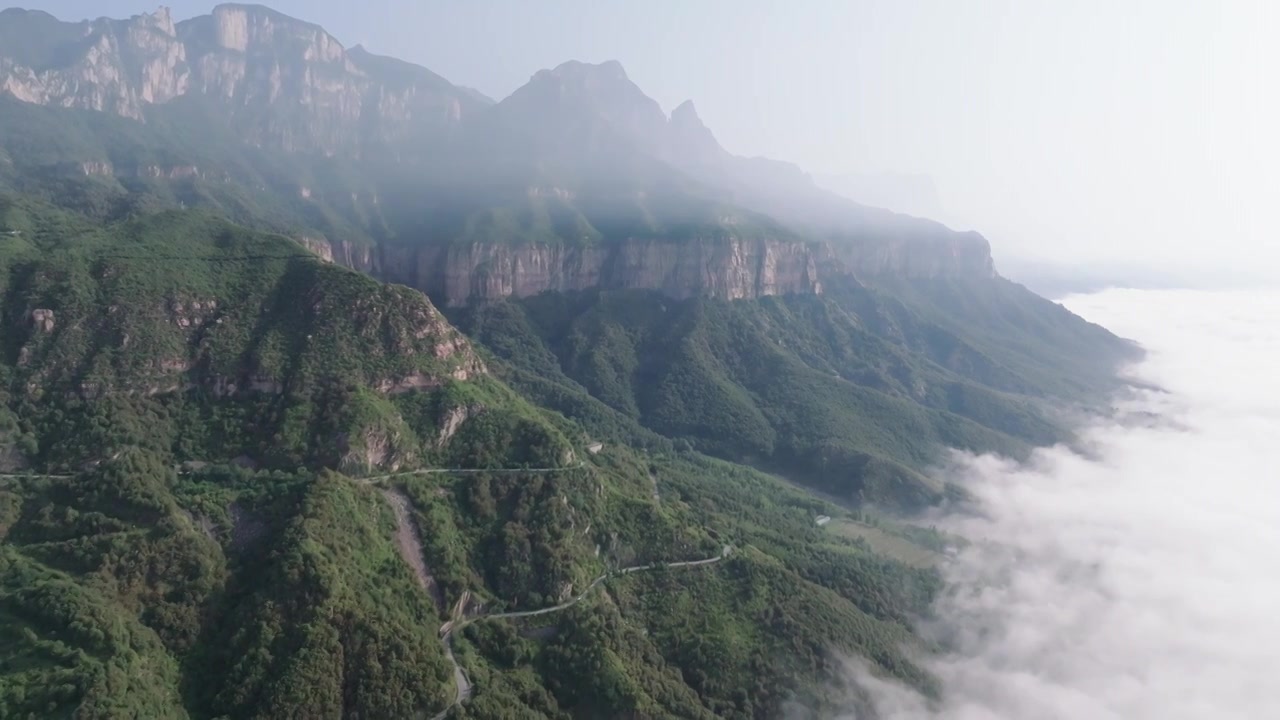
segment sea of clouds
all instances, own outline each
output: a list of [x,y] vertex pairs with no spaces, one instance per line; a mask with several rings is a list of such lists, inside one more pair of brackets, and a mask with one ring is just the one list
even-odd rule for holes
[[947,528],[973,541],[943,569],[952,589],[937,603],[938,619],[922,628],[953,650],[927,663],[942,682],[942,700],[927,704],[911,693],[863,674],[859,684],[874,697],[878,717],[895,720],[938,717],[959,720],[1163,720],[1280,718],[1280,292],[1111,291],[1064,300],[1073,311],[1143,344],[1150,356],[1131,374],[1168,392],[1145,392],[1118,402],[1118,414],[1083,431],[1091,459],[1062,448],[1043,449],[1029,465],[1019,466],[991,457],[957,457],[947,472],[979,497],[983,516],[944,519]]

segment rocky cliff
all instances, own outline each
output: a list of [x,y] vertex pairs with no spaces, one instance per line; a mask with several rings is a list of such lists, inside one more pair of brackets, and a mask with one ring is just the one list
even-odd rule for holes
[[[620,64],[568,62],[537,74],[497,105],[418,66],[343,46],[322,28],[258,6],[222,4],[209,14],[176,24],[166,10],[122,20],[64,23],[44,13],[14,10],[0,14],[0,92],[37,105],[93,110],[133,118],[156,128],[145,154],[133,149],[142,135],[126,129],[101,142],[101,152],[88,141],[51,169],[44,158],[20,158],[22,167],[51,177],[61,171],[85,177],[217,183],[229,188],[211,203],[220,210],[243,206],[245,193],[264,199],[236,216],[267,228],[328,238],[319,250],[341,263],[425,290],[445,302],[597,287],[658,289],[672,296],[740,298],[820,291],[818,271],[932,277],[952,275],[992,277],[991,249],[982,237],[866,206],[818,188],[806,173],[790,163],[737,156],[723,149],[688,101],[669,116],[629,78]],[[206,202],[208,192],[177,192],[185,205]],[[1,145],[22,150],[31,144],[19,130]],[[55,135],[105,132],[76,122]],[[740,218],[760,231],[746,232],[725,217]],[[174,202],[162,191],[143,206]],[[201,103],[199,115],[184,111],[186,100]],[[134,192],[139,184],[120,183],[119,193]],[[385,243],[364,250],[354,240]],[[173,114],[153,110],[169,104]]]
[[194,94],[214,99],[249,142],[290,150],[359,151],[369,145],[412,140],[422,133],[454,126],[467,114],[488,104],[481,95],[452,85],[426,69],[373,55],[362,48],[348,50],[324,30],[256,5],[221,5],[208,15],[175,24],[167,9],[122,20],[62,23],[42,12],[7,10],[0,20],[4,36],[29,36],[23,44],[0,44],[0,89],[28,103],[95,110],[145,121],[147,107]]
[[766,213],[829,243],[832,253],[843,262],[830,270],[846,269],[865,276],[888,274],[914,278],[957,276],[988,278],[996,276],[989,242],[977,232],[955,232],[935,222],[864,205],[819,188],[808,174],[793,164],[762,158],[742,158],[725,151],[700,119],[692,102],[686,102],[673,111],[667,130],[662,156],[671,164],[727,194],[728,200]]
[[855,275],[863,277],[886,275],[914,279],[922,279],[955,276],[974,278],[993,278],[997,276],[989,242],[977,232],[960,233],[948,231],[944,233],[914,235],[909,237],[875,236],[864,237],[855,242],[834,243],[835,254]]
[[34,11],[6,10],[1,17],[7,37],[26,36],[24,45],[0,45],[0,88],[21,100],[39,104],[95,110],[141,119],[146,104],[167,102],[187,92],[191,83],[185,46],[178,40],[176,27],[167,10],[122,21],[103,19],[90,23],[59,23],[47,14]]
[[822,250],[803,243],[766,240],[708,239],[681,242],[637,239],[606,245],[581,246],[521,244],[428,245],[424,247],[355,245],[305,237],[302,243],[326,260],[367,272],[382,279],[419,288],[440,303],[455,307],[476,300],[531,296],[546,291],[570,291],[592,289],[653,289],[675,298],[705,297],[739,299],[792,294],[816,294],[823,290],[817,268],[823,256]]

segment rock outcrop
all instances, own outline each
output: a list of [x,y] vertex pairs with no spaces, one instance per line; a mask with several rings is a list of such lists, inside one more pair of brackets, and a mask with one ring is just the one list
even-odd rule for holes
[[[374,55],[359,47],[349,51],[323,29],[256,5],[221,5],[210,14],[175,24],[167,9],[126,19],[63,24],[44,13],[11,10],[0,19],[16,33],[31,28],[33,50],[17,53],[0,46],[0,90],[26,102],[51,106],[96,110],[145,121],[148,107],[193,94],[215,99],[249,142],[296,151],[359,151],[369,144],[410,140],[414,134],[458,123],[464,115],[488,104],[480,94],[456,87],[423,68]],[[46,57],[62,58],[58,63],[43,62]],[[287,105],[291,112],[272,112]]]
[[358,269],[385,280],[418,288],[446,306],[459,306],[477,300],[532,296],[547,291],[575,291],[593,289],[654,289],[674,298],[708,297],[733,300],[779,295],[820,293],[822,288],[818,273],[820,250],[801,242],[740,239],[736,238],[677,241],[632,239],[618,243],[575,247],[562,245],[498,244],[407,246],[355,246],[310,238],[301,241],[324,259]]
[[[123,20],[63,23],[42,12],[6,11],[0,15],[0,37],[31,36],[31,42],[0,44],[0,90],[32,104],[101,111],[165,125],[151,107],[196,95],[218,126],[224,119],[243,141],[272,151],[277,163],[258,176],[218,165],[217,153],[186,159],[182,148],[169,148],[170,164],[125,157],[71,157],[64,168],[77,175],[243,185],[246,190],[276,194],[289,217],[272,218],[268,225],[303,229],[323,216],[322,230],[343,238],[303,241],[328,260],[426,291],[444,304],[590,288],[653,289],[678,298],[700,296],[733,299],[822,291],[819,271],[916,277],[995,275],[988,245],[980,236],[863,205],[820,189],[803,170],[786,162],[736,156],[722,148],[689,101],[669,115],[628,78],[621,64],[569,62],[535,74],[527,84],[497,105],[420,67],[343,46],[323,29],[258,6],[222,4],[210,14],[175,24],[167,10]],[[466,228],[481,217],[493,226],[474,243]],[[315,169],[316,154],[335,155],[339,168]],[[656,239],[691,225],[718,229],[681,233],[681,241]],[[741,216],[765,230],[747,233],[726,218]],[[456,219],[449,204],[471,207],[472,216]],[[308,158],[292,167],[279,153]],[[326,188],[324,177],[344,179]]]
[[[49,46],[27,51],[27,57],[13,57],[0,47],[0,89],[26,102],[107,112],[141,120],[146,104],[166,103],[188,91],[190,78],[186,52],[167,8],[155,13],[118,21],[105,19],[80,23],[59,23],[43,12],[8,10],[1,21],[14,25],[16,33],[30,29],[29,45],[39,48],[42,40]],[[59,63],[37,62],[52,57],[65,58]]]
[[863,205],[819,188],[808,174],[795,165],[763,158],[743,158],[727,153],[700,119],[692,102],[685,102],[672,113],[663,157],[670,163],[711,185],[725,190],[732,201],[766,213],[813,236],[828,240],[832,253],[843,265],[828,267],[837,271],[847,269],[860,276],[893,275],[914,278],[954,276],[990,278],[996,274],[988,240],[973,232],[955,232],[938,223]]
[[878,237],[873,235],[837,245],[836,255],[859,277],[888,276],[922,279],[956,276],[975,278],[995,278],[996,271],[989,243],[983,236],[975,232],[954,232],[948,230],[944,232],[914,234],[906,237]]

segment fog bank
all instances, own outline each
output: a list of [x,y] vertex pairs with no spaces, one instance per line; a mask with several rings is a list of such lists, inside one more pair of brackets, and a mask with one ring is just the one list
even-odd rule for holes
[[951,472],[979,497],[989,517],[943,521],[953,530],[974,541],[945,571],[955,589],[938,603],[939,621],[928,629],[955,651],[931,665],[945,687],[941,705],[930,707],[908,693],[863,678],[862,685],[876,697],[880,716],[889,718],[1154,720],[1280,717],[1280,429],[1280,292],[1110,291],[1066,300],[1071,309],[1145,345],[1152,354],[1134,374],[1169,390],[1169,394],[1149,393],[1122,403],[1122,420],[1099,423],[1085,434],[1102,459],[1095,463],[1060,448],[1041,451],[1030,467],[1017,467],[991,457],[958,457]]

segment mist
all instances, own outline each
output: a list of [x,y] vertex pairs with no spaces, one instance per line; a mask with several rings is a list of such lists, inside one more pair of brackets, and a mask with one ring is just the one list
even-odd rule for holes
[[[620,61],[632,79],[668,113],[690,98],[728,152],[796,163],[831,188],[870,205],[884,205],[988,236],[999,267],[1041,263],[1106,265],[1121,276],[1158,275],[1157,285],[1215,268],[1221,273],[1260,271],[1274,279],[1280,264],[1280,219],[1272,208],[1280,192],[1279,97],[1271,68],[1280,66],[1280,51],[1269,31],[1280,24],[1280,6],[1267,0],[1084,2],[825,0],[786,6],[764,0],[655,0],[649,3],[606,3],[560,0],[552,5],[501,0],[482,3],[405,3],[398,0],[276,0],[271,6],[330,28],[342,42],[414,62],[498,100],[508,96],[539,70],[569,61]],[[48,8],[63,17],[125,16],[151,8],[134,0],[56,0]],[[171,0],[177,18],[209,12],[208,0]],[[902,177],[919,179],[903,191]]]
[[1280,383],[1273,370],[1280,365],[1280,292],[1112,291],[1067,300],[1072,310],[1143,342],[1151,356],[1132,374],[1166,391],[1145,391],[1117,403],[1117,415],[1084,431],[1092,460],[1063,448],[1043,449],[1028,465],[1018,466],[994,457],[957,457],[947,475],[964,483],[978,498],[983,517],[941,519],[946,528],[973,541],[943,570],[952,589],[937,604],[938,617],[926,630],[951,651],[928,665],[942,681],[942,700],[932,705],[899,688],[862,676],[861,686],[876,698],[877,716],[894,720],[935,716],[962,720],[1280,718],[1280,612]]

